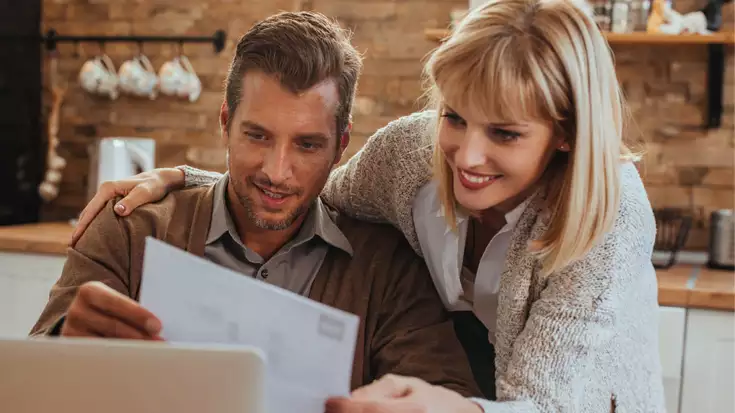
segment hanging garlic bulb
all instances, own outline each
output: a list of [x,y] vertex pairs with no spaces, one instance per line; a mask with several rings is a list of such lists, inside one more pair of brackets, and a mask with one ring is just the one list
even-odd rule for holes
[[44,177],[44,181],[38,186],[39,194],[45,202],[49,202],[53,200],[58,196],[60,183],[62,178],[62,172],[67,163],[66,160],[57,154],[57,148],[59,144],[58,135],[60,111],[67,88],[58,86],[57,82],[58,74],[58,61],[56,51],[50,58],[50,74],[52,98],[52,106],[49,118],[48,129],[48,136],[49,142],[48,147],[46,164],[47,168]]

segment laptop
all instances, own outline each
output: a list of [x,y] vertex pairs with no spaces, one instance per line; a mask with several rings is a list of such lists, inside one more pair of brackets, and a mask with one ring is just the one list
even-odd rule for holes
[[264,413],[265,355],[256,348],[218,345],[188,345],[151,342],[98,339],[57,338],[0,339],[0,411],[11,413],[67,412],[82,413],[198,413],[206,412],[229,413]]

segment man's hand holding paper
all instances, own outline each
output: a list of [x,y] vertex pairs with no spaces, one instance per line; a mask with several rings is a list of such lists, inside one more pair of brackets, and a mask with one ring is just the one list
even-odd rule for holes
[[91,281],[81,286],[76,296],[69,307],[64,324],[61,329],[61,335],[69,337],[98,337],[147,340],[160,340],[161,323],[156,316],[132,299],[97,281]]
[[322,413],[325,399],[331,396],[349,394],[351,372],[359,319],[353,315],[333,309],[284,290],[249,278],[172,247],[152,238],[147,239],[141,291],[141,304],[159,316],[163,325],[162,336],[169,342],[229,344],[253,346],[263,349],[266,354],[266,385],[268,412],[287,412]]

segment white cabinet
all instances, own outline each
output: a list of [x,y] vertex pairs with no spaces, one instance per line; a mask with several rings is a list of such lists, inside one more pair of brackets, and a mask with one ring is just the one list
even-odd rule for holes
[[685,308],[673,307],[660,307],[659,316],[659,348],[662,367],[663,382],[666,407],[668,413],[677,413],[679,409],[679,403],[681,384],[682,366],[684,350],[686,318],[687,311]]
[[50,289],[61,274],[65,260],[65,256],[27,253],[10,253],[0,252],[0,336],[6,337],[13,336],[26,336],[37,320],[47,301]]
[[735,313],[731,312],[689,309],[687,318],[686,345],[684,355],[684,370],[680,413],[728,413],[735,412]]

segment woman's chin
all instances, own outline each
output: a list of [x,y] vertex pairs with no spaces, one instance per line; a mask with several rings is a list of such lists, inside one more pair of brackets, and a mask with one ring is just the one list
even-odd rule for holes
[[455,192],[455,198],[458,204],[466,210],[479,212],[491,208],[500,202],[497,197],[486,193],[477,193],[471,194],[461,190]]

